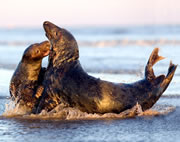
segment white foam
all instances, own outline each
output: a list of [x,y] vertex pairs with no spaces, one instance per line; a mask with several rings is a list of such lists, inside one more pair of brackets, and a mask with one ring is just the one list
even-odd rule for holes
[[91,113],[83,112],[78,109],[69,107],[64,108],[60,105],[59,105],[51,111],[50,112],[46,112],[44,109],[40,114],[29,114],[29,112],[27,108],[23,106],[23,107],[17,104],[16,106],[14,102],[10,102],[9,104],[6,104],[6,108],[4,113],[3,114],[4,117],[18,117],[28,119],[43,119],[50,120],[54,119],[63,120],[87,120],[106,119],[121,119],[135,117],[150,116],[165,115],[175,110],[175,107],[171,106],[166,106],[160,105],[156,106],[151,109],[144,112],[142,110],[140,105],[138,104],[137,104],[132,108],[118,114],[116,113],[107,113],[103,114]]
[[9,103],[5,104],[5,110],[3,114],[2,115],[6,117],[8,117],[21,116],[29,114],[29,109],[25,106],[19,105],[21,104],[16,103],[16,101],[10,101]]

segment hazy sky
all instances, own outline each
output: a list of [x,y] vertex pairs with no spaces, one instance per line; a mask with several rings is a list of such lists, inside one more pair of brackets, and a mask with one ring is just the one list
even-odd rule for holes
[[43,21],[48,20],[53,22],[57,24],[66,25],[120,25],[159,24],[180,24],[180,0],[2,0],[0,7],[0,27],[5,26],[9,27],[18,26],[38,26],[42,25]]

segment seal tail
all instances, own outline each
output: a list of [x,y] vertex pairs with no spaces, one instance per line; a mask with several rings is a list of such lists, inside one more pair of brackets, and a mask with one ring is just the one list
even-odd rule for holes
[[156,78],[154,74],[153,67],[154,64],[161,60],[165,59],[166,58],[158,55],[159,49],[160,48],[155,48],[152,52],[150,56],[147,64],[145,70],[145,78],[150,81],[150,80],[154,80]]

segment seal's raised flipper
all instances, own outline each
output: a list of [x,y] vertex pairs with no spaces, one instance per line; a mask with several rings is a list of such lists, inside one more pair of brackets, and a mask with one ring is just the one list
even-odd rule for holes
[[148,109],[152,107],[157,101],[161,96],[165,90],[166,90],[172,79],[176,70],[177,66],[178,65],[174,65],[171,61],[170,63],[167,75],[166,74],[166,78],[164,75],[161,75],[157,77],[153,80],[152,79],[153,85],[154,86],[156,86],[154,90],[150,96],[150,98],[145,101],[141,104],[143,109],[143,111]]
[[163,93],[165,91],[172,79],[176,70],[177,66],[178,65],[174,65],[171,60],[170,63],[169,67],[168,72],[165,79],[163,81],[160,86],[163,88]]
[[145,77],[147,80],[151,80],[156,78],[154,74],[153,68],[152,68],[154,64],[161,60],[165,58],[166,57],[163,57],[158,55],[159,49],[160,48],[155,48],[152,52],[150,56],[147,64],[145,70]]
[[161,75],[157,77],[156,76],[155,80],[153,80],[154,85],[157,85],[163,82],[165,78],[165,75]]

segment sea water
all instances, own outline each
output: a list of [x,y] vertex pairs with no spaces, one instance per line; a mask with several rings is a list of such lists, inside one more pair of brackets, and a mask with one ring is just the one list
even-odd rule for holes
[[[45,119],[43,116],[32,116],[22,115],[18,116],[10,115],[18,113],[18,110],[10,111],[8,115],[7,112],[8,106],[10,102],[9,95],[9,83],[12,75],[17,65],[21,58],[24,51],[30,44],[47,40],[45,36],[42,28],[19,28],[9,29],[1,28],[0,31],[0,112],[0,141],[4,142],[15,141],[21,142],[25,141],[29,142],[34,141],[42,141],[46,142],[51,141],[59,141],[66,142],[73,141],[77,142],[82,141],[92,142],[100,141],[104,142],[109,141],[170,141],[179,141],[180,137],[180,91],[179,87],[180,81],[180,70],[178,68],[172,81],[168,88],[159,100],[154,107],[155,110],[162,111],[158,116],[155,115],[139,116],[132,118],[113,118],[105,117],[101,119],[94,114],[92,119],[66,119],[64,120],[56,118],[56,119],[50,117]],[[161,55],[167,58],[159,62],[154,66],[155,74],[158,75],[167,73],[170,60],[171,60],[176,64],[180,64],[180,26],[157,26],[159,27],[149,26],[144,27],[78,27],[74,28],[65,27],[74,35],[78,42],[80,53],[80,61],[83,67],[90,75],[106,80],[116,82],[122,82],[127,83],[136,81],[144,77],[144,69],[151,52],[156,47],[160,48],[160,55]],[[71,111],[71,116],[80,115],[75,111]],[[47,66],[47,57],[43,62],[43,66]],[[10,108],[14,105],[10,104]],[[10,117],[5,117],[9,115]]]

